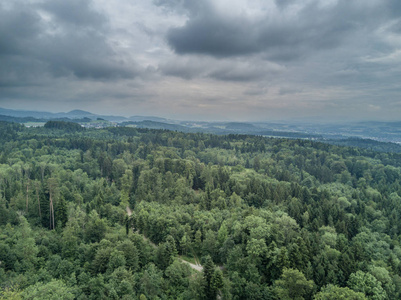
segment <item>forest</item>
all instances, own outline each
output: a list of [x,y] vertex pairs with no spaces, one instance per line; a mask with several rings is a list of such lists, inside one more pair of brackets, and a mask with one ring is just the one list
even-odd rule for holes
[[[99,129],[85,129],[74,123],[51,121],[41,128],[28,128],[16,123],[0,122],[0,299],[335,299],[401,299],[401,154],[380,152],[354,147],[338,146],[309,140],[276,138],[236,134],[220,135],[122,127]],[[193,269],[187,262],[202,265],[201,271]]]

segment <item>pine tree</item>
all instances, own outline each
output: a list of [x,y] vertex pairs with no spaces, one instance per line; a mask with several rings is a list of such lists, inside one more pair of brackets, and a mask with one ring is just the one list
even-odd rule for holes
[[214,299],[216,298],[216,294],[214,289],[212,285],[212,280],[215,270],[215,266],[210,256],[208,254],[205,259],[205,263],[203,264],[203,268],[204,288],[204,292],[206,296],[207,299]]

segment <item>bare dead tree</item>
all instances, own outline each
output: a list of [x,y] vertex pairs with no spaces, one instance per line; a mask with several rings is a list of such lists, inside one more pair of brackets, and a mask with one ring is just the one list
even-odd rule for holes
[[49,199],[50,217],[50,229],[55,229],[54,207],[54,201],[57,185],[57,179],[55,178],[49,178],[48,181],[49,195]]
[[36,193],[38,205],[39,213],[40,220],[41,218],[41,209],[40,204],[39,189],[39,184],[40,184],[37,180],[35,185],[36,189]]
[[26,213],[28,214],[29,197],[30,178],[30,170],[29,166],[25,166],[24,170],[25,172],[26,178],[27,176],[26,187]]

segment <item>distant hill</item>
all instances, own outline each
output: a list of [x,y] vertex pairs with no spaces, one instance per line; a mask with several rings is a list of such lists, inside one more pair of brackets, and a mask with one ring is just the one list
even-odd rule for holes
[[30,117],[40,119],[47,119],[56,117],[55,114],[47,112],[38,111],[34,111],[16,110],[0,108],[0,115],[13,117],[17,117],[21,118]]
[[[52,120],[81,123],[87,127],[97,127],[97,124],[84,124],[87,123],[95,123],[99,118],[107,121],[116,123],[120,126],[132,126],[140,128],[163,129],[186,132],[199,132],[217,134],[240,134],[257,135],[269,137],[295,138],[317,140],[333,143],[341,145],[358,146],[379,151],[387,149],[383,151],[399,152],[399,147],[393,145],[377,144],[373,141],[380,142],[389,142],[397,144],[401,144],[401,122],[381,122],[375,121],[355,122],[333,123],[319,123],[308,122],[302,123],[289,121],[271,122],[267,121],[263,122],[227,122],[181,121],[163,118],[164,117],[134,115],[128,118],[123,116],[103,115],[96,114],[83,110],[76,109],[68,112],[63,112],[55,113],[40,111],[18,110],[0,108],[0,121],[20,123],[37,122],[45,122]],[[115,126],[115,124],[103,124],[102,127]],[[361,142],[368,139],[371,140],[368,142]]]
[[187,127],[175,124],[171,124],[167,123],[150,121],[151,120],[146,120],[144,121],[136,122],[130,121],[121,123],[120,126],[133,126],[137,128],[159,129],[169,130],[173,131],[190,132],[194,132],[194,131]]
[[48,119],[44,118],[26,117],[22,117],[10,116],[0,115],[0,121],[7,122],[20,123],[24,124],[25,123],[31,122],[36,123],[42,123],[46,122],[50,120],[55,121],[60,121],[78,123],[83,123],[90,122],[93,120],[92,119],[85,117],[84,117],[77,119],[76,118],[72,119],[64,117],[62,118],[50,118]]
[[70,133],[75,132],[83,131],[86,129],[79,124],[73,122],[59,121],[49,121],[44,124],[44,128],[51,129],[62,130]]
[[128,118],[130,119],[129,120],[136,122],[146,121],[161,122],[166,122],[167,120],[167,119],[159,117],[149,116],[132,116]]
[[353,147],[368,149],[368,150],[380,152],[386,152],[401,153],[401,145],[394,143],[386,142],[382,142],[374,140],[369,139],[355,138],[351,137],[346,139],[342,139],[324,140],[323,142],[335,145]]
[[90,118],[97,115],[94,114],[86,111],[80,110],[73,110],[67,113],[57,113],[60,114],[64,114],[69,117],[86,117]]
[[21,123],[34,122],[44,122],[47,120],[43,119],[39,119],[32,117],[20,117],[12,116],[0,115],[0,121],[7,122]]
[[226,123],[225,128],[225,129],[230,130],[239,130],[243,131],[256,130],[260,130],[260,128],[258,128],[251,124],[247,123],[242,123],[233,122],[229,123]]
[[[127,118],[122,116],[106,115],[101,115],[78,109],[67,112],[63,112],[55,113],[40,111],[20,110],[16,110],[10,109],[0,108],[0,115],[12,117],[25,118],[29,117],[39,119],[43,121],[49,120],[60,119],[82,119],[87,118],[93,120],[97,120],[97,118],[101,118],[108,121],[115,122],[134,121],[136,122],[148,120],[158,122],[166,122],[168,119],[158,117],[150,116],[134,116]],[[17,122],[24,122],[22,121],[14,121]]]
[[15,117],[23,118],[30,117],[38,119],[62,119],[60,118],[78,119],[85,118],[96,119],[97,115],[91,113],[86,111],[80,110],[73,110],[69,112],[65,113],[66,112],[55,113],[40,111],[17,110],[8,109],[0,108],[0,115]]

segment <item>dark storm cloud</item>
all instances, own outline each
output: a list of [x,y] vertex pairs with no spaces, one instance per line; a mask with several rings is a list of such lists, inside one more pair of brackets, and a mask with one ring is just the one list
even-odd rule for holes
[[71,74],[79,78],[107,79],[118,78],[129,78],[134,76],[135,72],[131,69],[132,65],[116,58],[114,52],[106,43],[103,36],[97,32],[93,31],[81,33],[66,32],[61,36],[41,38],[40,41],[41,48],[32,51],[33,56],[47,63],[51,72],[56,76],[67,76]]
[[23,6],[16,9],[5,9],[4,4],[0,4],[0,55],[14,55],[23,54],[23,49],[27,46],[27,42],[32,36],[36,36],[40,31],[40,19],[38,15],[28,10]]
[[[294,1],[276,1],[280,8],[273,11],[267,9],[264,17],[255,17],[245,14],[232,15],[223,13],[214,7],[212,2],[205,1],[203,5],[197,5],[196,10],[190,5],[186,6],[189,11],[186,23],[180,27],[173,28],[168,32],[167,41],[177,54],[203,54],[217,57],[240,56],[263,53],[267,59],[282,61],[291,60],[311,54],[315,51],[326,49],[334,49],[358,32],[373,30],[383,22],[395,17],[394,8],[400,1],[384,2],[379,5],[371,5],[356,1],[342,0],[324,6],[318,1]],[[295,13],[290,8],[294,6],[298,7]]]
[[39,84],[39,77],[72,77],[102,80],[121,78],[131,78],[139,74],[141,70],[135,63],[118,58],[116,54],[107,42],[107,19],[91,7],[91,2],[83,0],[75,0],[71,1],[48,1],[43,4],[31,4],[24,1],[18,1],[0,4],[0,61],[3,67],[0,71],[0,85],[5,86]]
[[256,38],[254,30],[250,31],[249,27],[253,25],[247,20],[241,20],[246,23],[236,22],[233,20],[227,19],[217,13],[210,4],[205,1],[201,4],[195,5],[186,5],[190,13],[189,16],[190,18],[183,27],[174,28],[169,31],[167,37],[168,42],[178,54],[209,54],[215,56],[228,56],[253,52],[257,51],[258,45],[254,42]]

